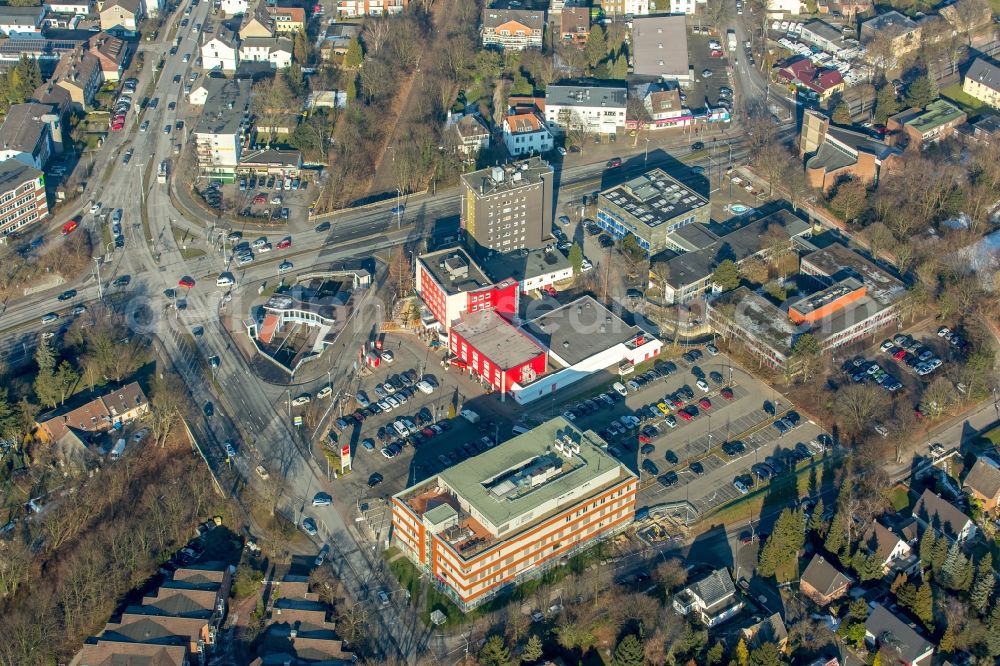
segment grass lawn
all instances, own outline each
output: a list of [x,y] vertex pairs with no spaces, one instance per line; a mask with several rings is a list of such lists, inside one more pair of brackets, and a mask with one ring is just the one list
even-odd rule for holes
[[897,512],[902,511],[909,507],[910,503],[907,489],[901,485],[895,485],[889,493],[889,500],[893,509]]
[[[956,83],[940,90],[941,95],[961,106],[968,112],[976,114],[988,107],[985,104],[967,94],[963,91],[960,83]],[[996,2],[1000,2],[1000,0],[995,0]]]
[[775,571],[775,578],[778,583],[791,582],[799,579],[799,570],[798,568],[799,562],[797,558],[792,558],[777,567]]
[[[1000,427],[998,427],[984,434],[983,437],[988,440],[994,445],[1000,446]],[[997,3],[1000,3],[1000,0],[996,0]]]
[[1000,14],[1000,0],[988,0],[989,5],[991,9],[994,14]]

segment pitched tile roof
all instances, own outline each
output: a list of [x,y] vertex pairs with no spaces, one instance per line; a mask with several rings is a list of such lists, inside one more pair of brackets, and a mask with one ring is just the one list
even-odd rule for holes
[[968,488],[987,498],[996,498],[1000,492],[1000,466],[993,460],[984,456],[979,456],[963,482],[963,488]]
[[76,662],[81,666],[183,666],[188,663],[188,646],[170,646],[98,640],[96,645],[85,645],[79,654]]
[[966,79],[971,79],[995,91],[1000,91],[1000,67],[985,59],[980,57],[975,59],[966,74]]
[[942,531],[951,538],[955,538],[962,529],[971,519],[955,506],[934,493],[930,489],[926,489],[912,510],[913,515],[928,524]]
[[862,537],[862,541],[871,553],[880,558],[883,562],[887,560],[902,538],[889,528],[877,521],[873,521]]
[[714,571],[708,576],[688,587],[691,592],[701,599],[707,608],[723,601],[730,596],[735,593],[735,586],[727,569],[723,568]]
[[801,575],[800,581],[808,584],[824,596],[828,596],[844,586],[853,583],[852,579],[843,573],[821,555],[816,553]]
[[457,132],[464,138],[478,137],[489,134],[489,130],[482,119],[478,116],[474,114],[468,114],[459,119],[455,126]]
[[505,123],[508,127],[511,134],[529,133],[539,131],[544,128],[541,122],[534,114],[527,113],[523,114],[508,115],[505,119]]

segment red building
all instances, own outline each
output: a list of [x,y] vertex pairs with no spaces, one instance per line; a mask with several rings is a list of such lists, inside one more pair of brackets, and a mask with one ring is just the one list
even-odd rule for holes
[[474,261],[459,247],[422,255],[416,259],[416,292],[445,332],[467,312],[494,311],[513,317],[517,312],[519,295],[518,282],[510,277],[494,283]]
[[490,384],[499,392],[509,392],[514,385],[524,385],[532,382],[546,371],[546,351],[493,310],[469,312],[451,328],[449,336],[449,348],[452,354],[468,366],[469,371]]

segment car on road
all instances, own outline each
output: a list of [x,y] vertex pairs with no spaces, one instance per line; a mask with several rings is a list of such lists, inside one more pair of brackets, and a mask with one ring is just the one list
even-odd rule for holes
[[208,358],[211,368],[218,368],[220,364],[220,357],[217,355],[213,355]]
[[235,449],[233,445],[229,440],[224,443],[224,449],[228,458],[235,458],[237,454]]
[[210,401],[206,402],[203,408],[203,411],[206,417],[210,417],[214,415],[214,404]]
[[381,360],[387,363],[391,364],[394,360],[394,356],[392,352],[388,350],[383,350],[380,355],[381,356]]
[[291,238],[285,238],[278,242],[276,246],[277,249],[286,249],[292,246],[292,242]]
[[316,226],[315,230],[318,234],[330,230],[331,226],[331,222],[323,222]]
[[140,128],[140,132],[145,132],[148,130],[149,124],[150,124],[148,120],[144,120],[140,125],[139,130]]
[[693,152],[702,150],[705,148],[705,144],[701,141],[697,141],[692,143],[690,149]]
[[329,552],[329,544],[324,544],[314,561],[314,566],[319,567],[324,563],[325,559]]
[[311,396],[308,394],[302,394],[294,398],[291,402],[292,406],[301,406],[307,404],[311,401]]
[[189,276],[183,276],[178,282],[178,286],[190,289],[194,287],[195,283],[194,279]]
[[607,161],[606,166],[608,168],[618,168],[622,166],[622,159],[618,157],[615,157]]
[[377,598],[380,606],[384,607],[390,604],[390,600],[389,596],[385,590],[379,590],[377,593]]
[[560,156],[564,156],[568,153],[567,152],[565,148],[560,146],[561,147],[557,147],[557,152]]
[[381,483],[384,479],[383,475],[377,472],[371,474],[368,480],[367,484],[369,488],[373,488]]
[[77,295],[77,290],[70,289],[60,294],[56,299],[60,301],[65,301],[69,300],[73,298]]
[[55,313],[48,313],[41,318],[41,324],[49,324],[54,322],[59,319],[59,315]]
[[317,536],[318,532],[315,521],[311,518],[307,517],[308,518],[304,518],[301,524],[301,528],[307,535],[312,536]]
[[317,507],[322,507],[331,505],[333,501],[331,496],[324,492],[317,492],[312,501],[312,506]]

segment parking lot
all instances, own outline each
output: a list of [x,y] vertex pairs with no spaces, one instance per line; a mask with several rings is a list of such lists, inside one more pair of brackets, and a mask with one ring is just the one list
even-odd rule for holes
[[263,221],[275,221],[306,220],[316,187],[310,185],[308,179],[284,177],[274,175],[264,176],[249,175],[240,177],[236,183],[224,184],[217,181],[207,181],[199,183],[197,191],[209,206],[216,209],[223,207],[247,218],[253,218]]
[[[729,59],[732,54],[727,49],[726,34],[717,35],[689,34],[688,41],[691,68],[694,74],[694,83],[684,87],[686,98],[685,103],[691,110],[700,110],[710,107],[718,107],[720,103],[727,104],[731,103],[731,95],[720,95],[720,88],[733,88],[729,80]],[[716,49],[710,48],[710,42],[714,41],[721,47]],[[704,70],[711,70],[711,76],[703,76]]]

